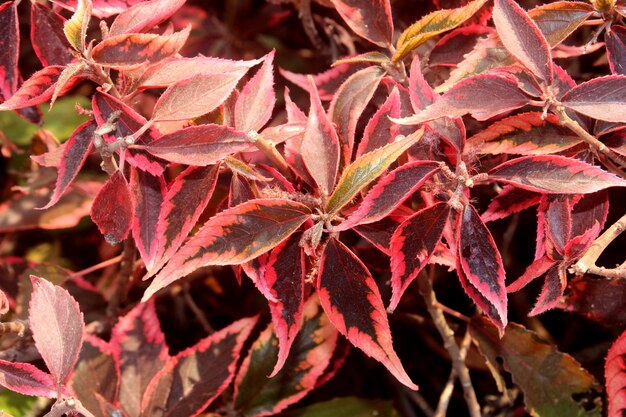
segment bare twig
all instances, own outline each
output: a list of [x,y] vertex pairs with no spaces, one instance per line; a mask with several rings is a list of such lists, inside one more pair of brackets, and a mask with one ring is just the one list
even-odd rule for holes
[[270,160],[280,171],[283,175],[291,176],[291,172],[287,163],[283,156],[279,153],[274,144],[274,143],[264,138],[255,131],[248,132],[249,139],[253,142],[255,146],[267,156]]
[[404,391],[411,401],[416,405],[417,405],[422,412],[426,417],[434,417],[434,411],[425,399],[419,392],[413,391],[409,389],[405,389]]
[[208,321],[203,312],[196,303],[190,293],[189,288],[189,284],[185,283],[183,286],[183,295],[185,300],[187,304],[194,314],[196,318],[199,322],[207,334],[211,334],[215,332],[215,331]]
[[122,254],[115,257],[102,262],[87,268],[80,271],[75,272],[69,275],[68,278],[73,278],[85,275],[107,267],[116,264],[122,260]]
[[[453,392],[455,380],[457,379],[457,373],[454,367],[451,370],[448,380],[445,387],[440,396],[438,404],[433,417],[445,417],[448,407],[451,396]],[[471,342],[471,336],[468,328],[466,332],[460,347],[459,351],[461,359],[465,360],[469,346]]]
[[69,398],[64,400],[59,400],[53,405],[51,409],[44,417],[61,417],[65,415],[76,415],[77,413],[85,417],[94,417],[92,413],[83,406],[77,399],[73,398]]
[[311,7],[311,0],[301,0],[299,10],[299,17],[302,23],[304,31],[311,42],[316,49],[320,51],[324,49],[324,45],[319,35],[317,30],[312,16]]

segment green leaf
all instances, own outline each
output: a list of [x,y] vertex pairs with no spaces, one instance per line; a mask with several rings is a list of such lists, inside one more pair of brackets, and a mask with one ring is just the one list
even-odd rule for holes
[[72,17],[64,23],[63,30],[67,39],[74,49],[78,51],[84,51],[86,34],[91,16],[92,8],[92,0],[79,0],[77,4],[76,9]]
[[399,137],[394,142],[363,155],[358,158],[345,169],[339,181],[326,206],[326,213],[335,213],[352,200],[360,190],[380,175],[405,151],[422,138],[423,128],[406,137]]
[[355,397],[345,397],[341,398],[336,398],[325,402],[321,402],[299,409],[290,411],[282,414],[283,417],[326,417],[331,415],[334,417],[370,417],[374,416],[381,417],[399,417],[399,413],[394,409],[392,401],[366,399]]
[[601,389],[594,377],[589,373],[570,355],[559,352],[555,346],[541,340],[537,334],[519,325],[511,323],[507,327],[502,338],[499,337],[498,329],[484,317],[471,321],[471,334],[484,357],[493,365],[497,367],[497,358],[501,358],[505,370],[511,373],[514,383],[521,388],[528,411],[534,416],[549,417],[598,417],[602,415],[600,407],[588,410],[574,399]]
[[31,411],[37,399],[37,397],[22,395],[6,389],[0,389],[0,411],[15,416],[24,416]]

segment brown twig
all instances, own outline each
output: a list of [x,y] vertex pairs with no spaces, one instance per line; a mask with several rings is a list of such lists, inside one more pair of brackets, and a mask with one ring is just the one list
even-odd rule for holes
[[116,264],[122,260],[122,254],[115,257],[102,262],[87,268],[80,271],[75,272],[69,275],[68,278],[73,278],[85,275],[107,267]]
[[[451,370],[448,380],[445,387],[440,396],[437,407],[433,416],[434,417],[445,417],[453,390],[454,388],[454,384],[457,378],[457,373],[454,367]],[[469,346],[471,342],[471,336],[468,328],[462,341],[459,351],[461,359],[465,360]]]
[[0,322],[0,335],[5,334],[16,334],[21,337],[25,334],[28,329],[28,321],[24,320],[17,320],[10,322]]
[[404,391],[410,400],[416,405],[417,405],[422,412],[426,417],[434,417],[434,412],[432,408],[421,394],[418,392],[406,389]]
[[194,314],[196,318],[199,322],[207,334],[211,334],[215,332],[215,331],[208,321],[203,312],[196,303],[190,293],[189,288],[189,284],[185,283],[183,286],[183,295],[185,300],[187,304]]
[[51,409],[44,417],[61,417],[65,415],[74,415],[78,414],[84,417],[94,417],[92,413],[83,406],[77,399],[73,398],[69,398],[64,400],[59,400],[53,405]]
[[311,42],[316,49],[320,51],[324,49],[324,45],[319,35],[317,30],[312,16],[311,7],[311,0],[301,0],[299,10],[299,17],[302,23],[304,31]]
[[291,176],[291,172],[289,167],[286,161],[283,156],[279,153],[275,146],[273,142],[269,141],[254,131],[248,133],[249,138],[259,150],[263,152],[268,159],[278,168],[281,173],[289,178]]

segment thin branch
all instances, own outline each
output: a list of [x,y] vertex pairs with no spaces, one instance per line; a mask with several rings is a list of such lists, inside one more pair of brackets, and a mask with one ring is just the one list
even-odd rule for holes
[[418,406],[422,412],[426,417],[434,417],[434,411],[425,399],[419,392],[413,391],[407,388],[404,392],[414,404]]
[[16,334],[21,337],[25,334],[28,329],[28,320],[16,320],[11,322],[0,322],[0,335],[5,334],[9,334],[11,333]]
[[452,360],[452,365],[456,372],[460,381],[468,408],[471,417],[481,417],[480,407],[472,384],[468,369],[465,364],[464,359],[461,355],[459,348],[454,338],[454,333],[446,321],[442,310],[436,307],[437,300],[431,284],[430,277],[418,277],[419,288],[425,300],[427,308],[444,342],[444,346],[450,355]]
[[626,213],[595,240],[582,257],[570,268],[570,272],[578,274],[583,274],[588,273],[615,278],[626,278],[626,270],[620,268],[612,269],[608,269],[596,266],[596,262],[608,245],[620,235],[626,228]]
[[291,172],[289,167],[284,157],[280,154],[276,148],[274,143],[264,138],[255,131],[252,131],[247,134],[249,138],[259,150],[263,152],[268,159],[278,168],[281,173],[289,177],[291,176]]
[[122,254],[115,257],[102,262],[82,270],[77,272],[75,272],[69,275],[68,278],[73,278],[85,275],[107,267],[116,264],[122,260]]
[[[440,396],[438,404],[433,417],[445,417],[453,390],[454,388],[454,384],[457,378],[457,373],[454,367],[451,370],[448,380],[445,387]],[[469,346],[471,342],[471,336],[468,328],[466,332],[462,342],[459,350],[460,356],[463,360],[465,360]]]
[[185,300],[187,304],[194,314],[196,318],[199,322],[207,334],[211,334],[215,332],[215,331],[208,321],[203,312],[196,303],[193,299],[189,289],[189,284],[185,283],[183,286],[183,295]]
[[324,44],[320,38],[313,19],[311,9],[311,0],[301,0],[299,10],[299,17],[302,23],[304,31],[311,42],[316,49],[320,51],[324,49]]

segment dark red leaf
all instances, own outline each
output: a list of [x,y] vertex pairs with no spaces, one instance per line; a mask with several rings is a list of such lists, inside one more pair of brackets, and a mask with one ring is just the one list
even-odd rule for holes
[[406,164],[399,167],[380,179],[375,186],[371,188],[356,211],[350,214],[348,218],[333,230],[346,230],[356,225],[370,223],[380,220],[389,214],[394,210],[423,185],[438,169],[440,164],[436,162],[426,161],[419,161]]
[[599,77],[583,83],[575,87],[562,96],[561,101],[565,107],[595,119],[613,122],[626,122],[626,76],[622,75],[609,75],[611,76]]
[[544,256],[532,262],[522,275],[512,283],[507,286],[507,292],[517,292],[523,288],[535,279],[545,274],[549,270],[557,265],[556,261],[545,256]]
[[298,229],[311,215],[309,208],[301,204],[287,200],[269,199],[259,199],[246,202],[239,206],[221,212],[206,222],[199,232],[195,235],[172,257],[169,262],[154,279],[144,295],[144,301],[157,291],[200,267],[211,265],[232,265],[246,262],[272,249]]
[[567,284],[565,266],[562,264],[555,265],[546,272],[543,285],[539,296],[533,308],[529,314],[529,316],[534,316],[556,307],[560,302]]
[[573,237],[564,247],[564,258],[570,263],[580,258],[593,243],[598,236],[601,229],[599,224],[595,222],[594,226],[585,231],[583,234]]
[[30,275],[33,291],[29,306],[29,323],[37,349],[41,354],[52,376],[57,392],[61,392],[61,386],[67,382],[74,368],[82,345],[84,330],[83,316],[76,301],[64,288],[54,285],[45,279]]
[[273,66],[274,50],[265,57],[262,67],[258,71],[242,89],[235,105],[235,128],[240,131],[247,133],[252,130],[259,131],[269,120],[272,114],[276,100],[274,89]]
[[166,134],[146,145],[137,147],[165,160],[182,164],[200,166],[212,165],[230,155],[245,150],[251,146],[251,141],[245,133],[233,129],[227,126],[209,124],[205,125],[192,126]]
[[40,370],[33,365],[26,363],[16,363],[3,360],[0,359],[0,385],[15,392],[26,395],[37,396],[52,398],[57,397],[57,393],[53,379],[50,375]]
[[234,172],[231,179],[229,192],[228,199],[228,208],[234,207],[247,201],[252,199],[257,198],[257,196],[251,186],[249,180],[245,177]]
[[173,358],[169,359],[167,363],[153,379],[146,390],[142,407],[142,415],[154,417],[194,417],[198,415],[216,398],[227,388],[234,376],[241,349],[257,321],[257,317],[240,320],[200,341],[198,344],[183,351]]
[[400,117],[401,105],[398,89],[394,88],[386,100],[368,122],[365,128],[362,138],[357,149],[356,158],[364,154],[386,145],[400,134],[400,127],[391,121],[390,118],[396,118]]
[[274,359],[278,354],[277,339],[274,326],[270,325],[256,340],[238,372],[235,382],[234,407],[245,417],[258,417],[276,414],[288,406],[298,401],[316,387],[331,362],[337,341],[338,334],[320,307],[318,297],[314,295],[305,303],[303,311],[304,318],[300,332],[295,338],[291,351],[282,370],[272,377],[267,378],[274,365]]
[[327,244],[322,255],[317,283],[317,288],[321,303],[330,320],[340,333],[347,337],[350,342],[369,356],[379,361],[402,383],[412,389],[418,389],[407,374],[393,348],[390,330],[385,309],[377,285],[365,266],[344,244],[333,238]]
[[189,26],[179,32],[175,32],[169,35],[145,34],[133,33],[109,37],[95,46],[92,51],[91,56],[95,62],[105,67],[117,69],[130,69],[139,67],[148,63],[155,63],[174,55],[180,50],[185,43],[189,35],[191,29]]
[[63,148],[63,152],[61,162],[58,169],[56,185],[49,202],[41,209],[46,209],[57,203],[60,198],[67,189],[82,167],[92,147],[92,142],[96,126],[95,121],[91,120],[79,126],[72,134]]
[[503,188],[503,189],[496,197],[492,199],[486,210],[481,216],[482,222],[489,222],[504,218],[538,204],[543,195],[508,185]]
[[111,25],[109,32],[109,36],[113,36],[131,33],[145,32],[156,26],[170,17],[180,8],[184,5],[185,0],[154,0],[141,2],[121,13],[117,16]]
[[605,41],[608,59],[611,71],[614,74],[626,75],[626,27],[619,25],[612,25],[610,31],[605,32]]
[[421,67],[421,63],[418,55],[416,54],[413,59],[411,64],[409,76],[409,92],[411,104],[414,112],[418,113],[423,110],[437,100],[438,97],[431,87],[425,79]]
[[130,230],[133,219],[134,210],[132,204],[132,199],[128,184],[124,176],[120,171],[116,171],[110,178],[102,188],[92,203],[91,217],[93,221],[98,227],[107,242],[112,245],[118,244],[126,238]]
[[[360,70],[363,66],[359,64],[340,64],[324,72],[318,74],[312,75],[318,90],[319,95],[321,100],[326,101],[332,100],[336,92],[348,77]],[[307,91],[310,85],[306,74],[298,74],[279,68],[279,71],[283,77]]]
[[536,76],[548,85],[552,84],[552,60],[548,43],[537,25],[519,5],[513,0],[495,0],[493,12],[493,19],[501,41],[510,53]]
[[606,388],[608,399],[608,417],[621,417],[626,409],[626,377],[625,373],[626,365],[626,361],[624,358],[626,350],[626,333],[624,331],[612,345],[608,351],[605,363],[605,372]]
[[336,9],[347,24],[356,34],[382,47],[387,47],[391,45],[394,29],[389,0],[331,0]]
[[556,196],[544,196],[546,203],[540,204],[540,210],[544,208],[544,222],[546,237],[551,247],[558,253],[553,253],[551,249],[549,253],[554,259],[558,259],[563,256],[565,244],[570,240],[571,218],[571,200],[566,196],[558,195]]
[[574,205],[571,214],[572,221],[571,228],[571,237],[579,236],[598,225],[600,230],[604,227],[607,217],[609,208],[608,191],[604,190],[599,192],[584,195]]
[[492,169],[489,173],[489,178],[493,181],[501,181],[531,191],[542,193],[570,194],[574,193],[581,194],[590,193],[611,187],[626,185],[626,181],[597,167],[575,159],[558,156],[545,155],[543,156],[531,156],[514,159],[504,163]]
[[157,229],[160,212],[156,209],[161,207],[166,193],[166,185],[163,176],[154,176],[147,172],[131,167],[130,189],[132,190],[132,202],[134,209],[134,215],[131,229],[135,243],[147,270],[151,269],[156,261],[158,246],[158,238]]
[[361,225],[357,225],[352,229],[385,254],[391,257],[391,252],[390,247],[393,234],[397,228],[409,215],[404,216],[388,216],[377,222]]
[[17,11],[17,5],[12,0],[0,5],[0,27],[3,28],[0,35],[0,98],[7,100],[15,93],[18,88],[19,79],[20,77],[18,68],[19,46],[20,42],[19,25]]
[[597,279],[587,275],[574,278],[569,284],[567,294],[561,307],[566,311],[575,312],[589,319],[594,320],[606,326],[622,326],[626,321],[626,306],[623,301],[626,296],[626,281],[619,279]]
[[163,201],[156,226],[156,233],[158,241],[156,263],[153,268],[148,269],[149,273],[155,272],[166,263],[180,247],[204,211],[212,195],[219,173],[219,165],[203,167],[190,167],[177,176],[171,184]]
[[302,159],[308,171],[319,187],[321,196],[325,201],[334,188],[341,158],[340,140],[334,126],[328,118],[323,108],[314,83],[311,79],[310,96],[310,109],[305,132],[300,146]]
[[[25,81],[13,95],[4,102],[0,104],[0,111],[7,110],[15,110],[29,107],[46,102],[51,98],[54,92],[56,84],[65,67],[63,66],[48,66],[34,73],[29,79]],[[59,96],[74,86],[71,84],[66,87],[65,91],[60,92]]]
[[458,273],[465,290],[472,299],[499,328],[502,333],[507,323],[507,298],[505,284],[505,272],[502,262],[501,256],[489,231],[472,205],[466,205],[459,216],[458,233]]
[[391,280],[392,294],[388,311],[394,311],[398,304],[402,295],[411,283],[419,274],[429,261],[441,239],[450,211],[450,206],[446,203],[440,202],[417,212],[402,223],[396,230],[391,240],[391,268],[392,276]]
[[154,300],[139,304],[119,320],[112,331],[110,344],[115,359],[119,364],[120,373],[118,398],[121,409],[127,417],[141,417],[141,406],[146,397],[146,391],[150,383],[169,361],[169,354],[156,312]]
[[493,29],[485,26],[473,24],[456,29],[442,37],[435,45],[430,53],[428,63],[430,67],[435,66],[456,67],[457,64],[462,61],[465,55],[473,50],[479,38],[489,33],[492,33]]

